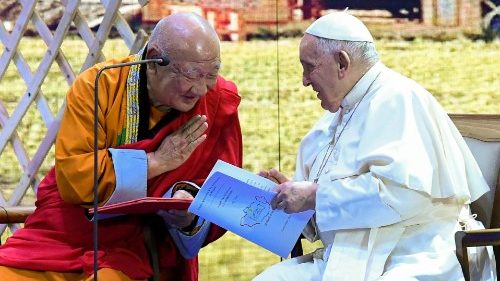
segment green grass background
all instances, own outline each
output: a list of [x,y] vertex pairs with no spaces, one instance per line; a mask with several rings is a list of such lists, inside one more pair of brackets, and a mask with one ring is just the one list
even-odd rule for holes
[[[277,41],[222,42],[222,75],[236,82],[242,99],[240,113],[244,145],[244,168],[254,172],[279,166],[287,175],[292,175],[294,168],[295,152],[301,138],[323,112],[312,90],[302,86],[301,69],[298,59],[298,49],[299,39],[285,39]],[[419,82],[433,94],[449,113],[500,113],[500,41],[487,42],[458,39],[442,42],[417,39],[411,41],[380,39],[377,44],[382,61],[387,65]],[[200,280],[248,280],[266,267],[280,261],[279,257],[229,233],[222,238],[203,249],[200,255]],[[26,148],[29,157],[33,156],[47,130],[35,105],[31,106],[17,131]],[[26,90],[26,85],[12,62],[0,83],[0,100],[10,115]],[[9,144],[0,156],[0,190],[5,198],[9,197],[22,170]],[[55,62],[41,88],[53,112],[57,112],[63,101],[68,85]],[[31,66],[32,72],[36,70],[47,49],[42,40],[34,38],[23,38],[18,49]],[[75,71],[79,71],[88,51],[83,41],[76,37],[67,37],[61,49]],[[107,58],[127,55],[128,52],[122,40],[114,39],[106,41],[104,53]],[[52,148],[38,175],[43,176],[53,163],[53,152]],[[33,204],[33,192],[29,190],[22,204]],[[319,244],[308,244],[305,250],[309,252]],[[0,53],[4,47],[0,45]],[[4,233],[2,241],[7,237]]]

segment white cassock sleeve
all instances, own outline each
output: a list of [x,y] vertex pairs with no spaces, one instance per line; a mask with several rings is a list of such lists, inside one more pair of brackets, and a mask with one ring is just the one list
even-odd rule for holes
[[418,214],[431,205],[431,201],[430,197],[417,191],[409,189],[390,181],[379,179],[370,172],[358,176],[335,180],[328,182],[319,182],[320,186],[316,195],[316,223],[321,231],[326,231],[343,229],[372,228],[393,224],[412,217]]

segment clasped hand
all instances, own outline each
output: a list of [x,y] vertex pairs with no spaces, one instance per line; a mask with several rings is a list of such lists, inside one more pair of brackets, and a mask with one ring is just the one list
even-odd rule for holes
[[271,200],[271,207],[274,209],[282,209],[287,213],[296,213],[311,209],[314,210],[315,206],[316,192],[318,185],[315,183],[307,181],[295,182],[288,180],[288,178],[274,168],[269,171],[263,171],[258,174],[277,183],[277,185],[274,190],[278,194]]
[[156,151],[148,153],[148,160],[149,170],[148,177],[151,178],[168,171],[174,170],[183,164],[191,155],[196,148],[205,140],[207,136],[205,133],[208,128],[207,117],[204,115],[197,115],[193,117],[181,127],[164,139]]

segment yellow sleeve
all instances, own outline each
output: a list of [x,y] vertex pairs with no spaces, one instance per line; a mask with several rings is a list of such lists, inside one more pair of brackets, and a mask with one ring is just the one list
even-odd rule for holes
[[[94,176],[93,172],[94,156],[94,81],[97,70],[95,66],[79,75],[68,92],[66,100],[67,104],[56,141],[55,151],[56,161],[56,175],[59,191],[62,199],[71,204],[87,205],[93,202],[93,190]],[[125,89],[122,75],[126,81],[126,70],[108,71],[101,76],[99,87],[98,126],[98,190],[100,206],[110,197],[115,188],[115,174],[112,161],[107,149],[112,146],[115,139],[111,132],[118,131],[120,128],[109,128],[120,126],[119,117]]]

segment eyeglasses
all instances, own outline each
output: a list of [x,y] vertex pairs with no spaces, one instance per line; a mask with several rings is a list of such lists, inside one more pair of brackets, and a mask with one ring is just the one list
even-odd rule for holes
[[199,71],[195,69],[193,68],[195,67],[182,66],[177,63],[173,63],[171,64],[170,65],[173,73],[174,73],[185,81],[192,84],[198,83],[204,79],[209,80],[214,80],[217,78],[220,65],[215,66],[216,72],[212,72],[204,75]]

